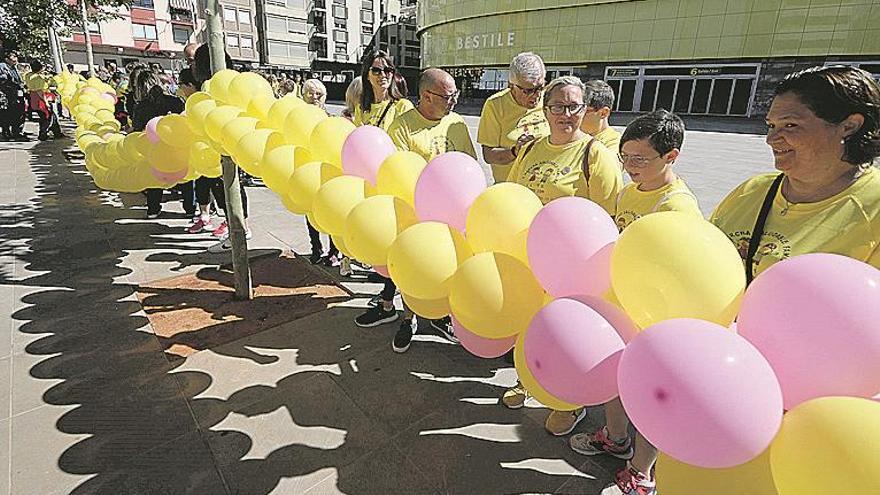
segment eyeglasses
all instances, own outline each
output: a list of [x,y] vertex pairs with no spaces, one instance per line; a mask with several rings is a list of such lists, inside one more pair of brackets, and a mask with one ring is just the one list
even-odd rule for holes
[[545,85],[543,84],[536,86],[532,88],[526,88],[519,85],[515,83],[510,83],[521,91],[526,95],[531,96],[535,95],[539,93],[544,89]]
[[446,95],[437,93],[430,91],[426,91],[429,93],[433,95],[438,96],[449,102],[457,100],[460,94],[460,90],[458,90],[454,92],[454,93]]
[[567,112],[571,115],[579,114],[586,106],[583,104],[549,104],[544,107],[549,110],[551,114],[556,115],[561,115]]
[[629,155],[625,153],[621,152],[617,154],[619,159],[622,164],[629,162],[634,166],[639,168],[647,166],[649,162],[658,158],[662,156],[662,153],[650,158],[637,155]]
[[387,66],[383,68],[384,67],[378,67],[372,66],[369,70],[372,74],[377,76],[382,74],[383,72],[388,75],[395,74],[395,68]]

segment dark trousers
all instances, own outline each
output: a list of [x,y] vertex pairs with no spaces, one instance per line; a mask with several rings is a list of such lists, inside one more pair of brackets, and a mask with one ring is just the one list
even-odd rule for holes
[[194,191],[195,181],[189,181],[177,185],[177,188],[181,194],[182,206],[187,214],[192,215],[196,213],[196,199]]
[[[312,253],[323,253],[323,247],[319,231],[306,219],[306,223],[308,231]],[[328,256],[333,256],[338,254],[338,251],[331,238],[329,242]]]
[[396,284],[389,278],[384,278],[383,276],[384,280],[384,286],[381,292],[380,291],[380,296],[383,301],[393,301],[396,290]]
[[6,108],[0,111],[0,129],[5,136],[17,137],[22,135],[25,121],[25,103],[23,99],[18,97],[14,94],[6,96],[7,101]]
[[[217,203],[218,208],[225,210],[226,206],[225,195],[222,178],[213,178],[201,177],[195,180],[195,197],[198,204],[203,206],[210,204],[210,196],[213,195]],[[248,217],[248,201],[245,187],[241,184],[240,189],[245,219]]]
[[160,188],[151,188],[146,190],[147,202],[147,214],[158,214],[161,210],[161,204],[164,190]]
[[48,105],[46,113],[42,112],[38,112],[39,122],[39,135],[40,139],[44,139],[48,137],[49,130],[51,131],[55,137],[60,137],[62,133],[59,122],[52,105]]

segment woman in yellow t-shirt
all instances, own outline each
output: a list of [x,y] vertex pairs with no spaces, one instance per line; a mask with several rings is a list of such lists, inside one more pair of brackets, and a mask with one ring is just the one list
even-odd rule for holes
[[360,103],[356,108],[353,121],[356,126],[369,125],[380,127],[387,131],[396,117],[413,108],[413,104],[406,98],[405,83],[401,84],[402,78],[398,80],[395,76],[397,75],[393,60],[389,54],[383,51],[376,51],[364,61],[361,76],[364,85],[361,96]]
[[767,117],[768,131],[766,142],[772,149],[777,173],[760,175],[747,180],[728,195],[712,214],[710,220],[734,242],[746,264],[748,281],[776,262],[800,254],[819,252],[845,255],[880,268],[880,178],[872,163],[880,154],[880,87],[866,71],[850,67],[834,66],[812,68],[790,74],[778,85]]
[[519,183],[534,191],[545,204],[554,199],[566,196],[579,196],[592,200],[604,208],[610,215],[614,215],[617,196],[624,184],[617,156],[601,143],[580,129],[586,108],[584,83],[574,76],[563,76],[552,81],[546,88],[543,111],[550,127],[550,134],[524,146],[520,149],[508,176],[509,181]]

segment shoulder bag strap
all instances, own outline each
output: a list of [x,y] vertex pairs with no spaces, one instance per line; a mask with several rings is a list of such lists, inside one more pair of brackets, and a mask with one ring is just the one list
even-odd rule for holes
[[375,125],[378,127],[381,127],[381,125],[386,115],[390,109],[390,108],[394,102],[391,100],[389,100],[384,109],[379,119]]
[[774,180],[767,192],[755,223],[749,243],[747,254],[745,261],[746,279],[747,285],[751,283],[754,277],[753,270],[753,261],[763,235],[765,226],[772,204],[784,178],[784,174],[779,174]]
[[591,149],[593,145],[596,140],[595,138],[591,138],[586,147],[585,152],[583,156],[582,163],[582,170],[585,182],[588,184],[590,175],[589,172],[589,156]]

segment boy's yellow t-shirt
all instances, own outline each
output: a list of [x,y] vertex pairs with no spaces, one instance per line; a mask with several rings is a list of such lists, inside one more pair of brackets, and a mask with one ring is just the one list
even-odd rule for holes
[[[361,109],[360,105],[356,105],[353,122],[356,126],[369,125],[377,126],[388,131],[396,117],[414,108],[414,105],[405,97],[393,102],[390,100],[371,104],[370,109],[365,112]],[[385,110],[385,107],[390,105],[383,119],[382,115]]]
[[614,153],[618,154],[620,150],[621,133],[611,127],[606,128],[593,136]]
[[[822,252],[840,254],[880,267],[880,174],[872,167],[847,189],[828,199],[815,203],[789,204],[779,190],[775,196],[754,261],[754,272],[756,276],[777,261],[801,254]],[[770,173],[753,177],[733,190],[712,213],[710,220],[734,242],[742,258],[746,258],[748,246],[757,217],[765,197],[777,173]]]
[[508,180],[525,186],[537,194],[544,204],[560,197],[571,196],[583,197],[599,204],[611,215],[615,214],[616,200],[623,186],[623,178],[617,157],[600,142],[596,139],[590,149],[588,160],[588,181],[583,175],[583,158],[586,147],[593,138],[588,135],[582,139],[565,145],[552,145],[547,137],[543,137],[522,151],[512,166]]
[[637,183],[631,183],[624,187],[617,199],[615,221],[620,231],[636,220],[648,214],[663,211],[676,211],[692,213],[702,218],[702,214],[696,197],[681,178],[677,178],[672,182],[652,191],[639,191]]
[[51,76],[31,72],[25,76],[25,85],[29,91],[48,91],[50,87],[50,83],[52,80]]
[[387,131],[398,150],[415,152],[428,161],[443,153],[451,151],[457,151],[465,153],[476,159],[476,154],[466,124],[460,115],[453,112],[436,121],[427,119],[415,108],[397,117]]
[[[477,136],[478,143],[490,147],[512,148],[523,134],[527,133],[538,138],[549,135],[549,126],[544,115],[540,99],[536,108],[526,108],[517,104],[508,88],[489,97],[484,104],[480,118]],[[492,169],[495,182],[506,181],[512,165],[493,165]]]

